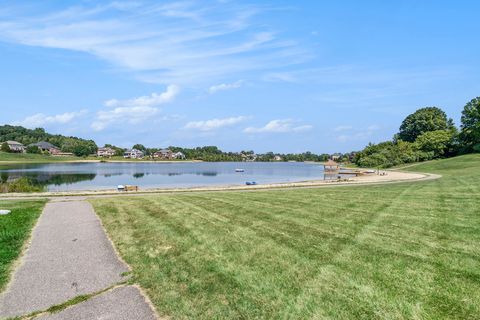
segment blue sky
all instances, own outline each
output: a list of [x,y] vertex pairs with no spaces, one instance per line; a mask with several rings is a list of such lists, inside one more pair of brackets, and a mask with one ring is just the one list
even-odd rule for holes
[[459,124],[460,113],[465,103],[480,94],[480,25],[478,21],[480,2],[474,1],[138,1],[0,1],[0,122],[35,127],[43,127],[52,132],[94,139],[100,145],[111,143],[127,147],[139,142],[152,147],[216,145],[227,151],[244,150],[290,152],[343,152],[360,149],[369,142],[379,142],[391,138],[406,115],[423,106],[440,106]]

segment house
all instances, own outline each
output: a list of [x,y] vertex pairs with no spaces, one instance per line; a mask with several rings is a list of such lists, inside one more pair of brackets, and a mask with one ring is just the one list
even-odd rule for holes
[[330,158],[331,158],[331,160],[335,161],[341,158],[342,156],[342,154],[340,153],[336,153],[332,154]]
[[167,160],[173,159],[173,153],[171,150],[167,149],[163,149],[159,150],[153,154],[153,157],[158,159]]
[[241,153],[242,161],[248,162],[252,162],[256,161],[257,157],[258,156],[254,153],[243,153],[243,152]]
[[181,152],[175,152],[177,153],[173,153],[173,155],[172,155],[174,159],[183,159],[181,160],[185,159],[185,155]]
[[275,161],[282,161],[283,160],[281,156],[277,155],[275,155],[273,159]]
[[142,159],[144,157],[144,153],[141,151],[137,149],[127,149],[124,153],[124,158],[138,159]]
[[99,157],[111,157],[115,155],[116,151],[113,149],[109,147],[102,147],[104,148],[99,148],[96,155]]
[[26,148],[25,147],[24,145],[16,141],[6,141],[12,153],[13,152],[24,153]]
[[164,160],[181,159],[185,159],[185,155],[181,152],[172,152],[171,150],[167,149],[163,149],[159,150],[153,154],[153,158]]
[[42,152],[48,152],[48,153],[57,155],[57,154],[61,153],[61,149],[52,144],[48,142],[42,141],[39,142],[32,144],[28,145],[31,146],[35,146],[39,148]]

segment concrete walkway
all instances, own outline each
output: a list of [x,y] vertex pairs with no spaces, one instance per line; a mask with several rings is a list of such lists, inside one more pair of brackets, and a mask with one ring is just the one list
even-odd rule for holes
[[[31,242],[6,290],[0,297],[0,319],[25,315],[36,311],[45,310],[51,306],[63,303],[79,295],[90,294],[103,290],[124,280],[122,273],[128,271],[128,266],[119,260],[110,242],[106,236],[99,220],[90,204],[84,201],[70,201],[66,202],[51,202],[47,204],[33,232]],[[101,312],[112,315],[111,304],[106,303],[100,304],[108,308],[104,310],[96,304],[88,301],[82,303],[86,309],[93,304],[96,316],[87,319],[110,319],[102,316]],[[137,297],[131,301],[137,301],[139,310],[149,308],[140,292],[136,289],[128,293]],[[102,296],[106,299],[114,300],[117,295],[112,295],[112,291],[95,297],[97,302]],[[136,308],[129,303],[129,308]],[[118,306],[126,302],[119,302]]]

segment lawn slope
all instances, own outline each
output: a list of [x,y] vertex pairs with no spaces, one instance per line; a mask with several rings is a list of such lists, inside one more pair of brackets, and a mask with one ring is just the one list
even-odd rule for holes
[[41,163],[60,162],[82,160],[83,158],[76,157],[72,156],[54,156],[42,154],[15,153],[0,152],[0,164],[7,164],[30,163]]
[[199,193],[95,199],[91,201],[123,258],[133,267],[133,282],[139,283],[146,291],[160,314],[176,318],[210,319],[215,318],[251,318],[422,319],[473,319],[480,315],[480,155],[469,155],[411,167],[407,170],[443,174],[442,179],[388,185],[240,192]]
[[0,293],[8,281],[12,263],[16,260],[21,252],[24,243],[28,238],[33,227],[38,218],[45,203],[43,200],[2,201],[0,203],[0,209],[7,209],[12,211],[7,215],[0,215]]

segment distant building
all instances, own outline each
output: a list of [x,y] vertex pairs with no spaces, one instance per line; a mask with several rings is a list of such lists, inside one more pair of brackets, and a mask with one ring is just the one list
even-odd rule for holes
[[57,155],[57,154],[61,153],[61,149],[48,142],[43,141],[32,144],[28,145],[31,146],[35,146],[39,148],[42,152],[47,152],[51,154]]
[[282,161],[283,160],[281,156],[277,155],[275,155],[273,159],[275,161]]
[[167,149],[161,149],[157,151],[153,154],[153,157],[157,159],[168,160],[173,159],[173,153],[171,150]]
[[127,149],[124,153],[124,158],[139,159],[140,159],[144,157],[144,153],[141,151],[137,149]]
[[180,159],[184,159],[185,157],[185,155],[181,152],[173,152],[169,149],[163,149],[159,150],[153,154],[153,158],[164,160]]
[[341,158],[342,156],[342,154],[340,153],[335,153],[330,156],[331,160],[335,161]]
[[181,160],[185,159],[185,155],[181,152],[175,152],[177,153],[173,153],[173,155],[172,155],[174,159],[183,159]]
[[116,153],[117,152],[113,149],[109,147],[102,147],[104,148],[99,148],[96,155],[100,157],[111,157],[115,155]]
[[24,153],[26,148],[25,147],[24,145],[16,141],[6,141],[9,147],[12,152]]
[[256,161],[257,157],[258,156],[254,153],[241,153],[242,161],[248,162],[252,162]]

